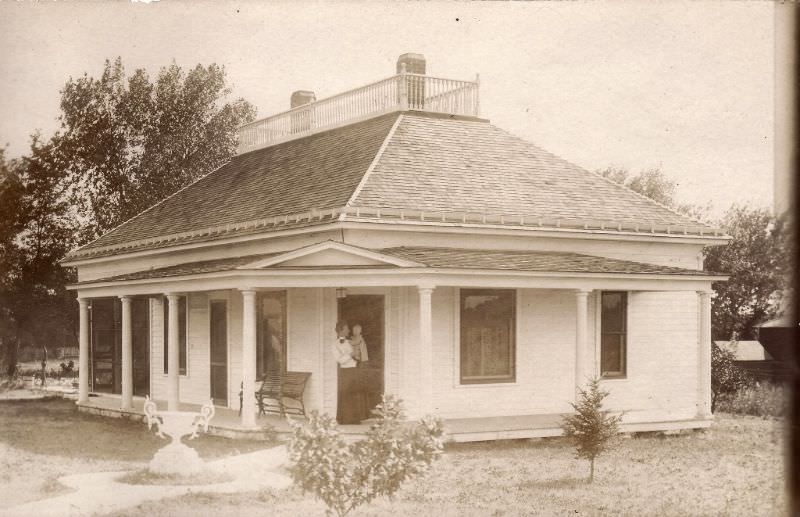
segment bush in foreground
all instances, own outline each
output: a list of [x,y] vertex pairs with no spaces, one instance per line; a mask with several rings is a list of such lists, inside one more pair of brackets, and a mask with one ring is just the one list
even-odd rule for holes
[[579,389],[579,400],[577,404],[571,404],[575,410],[575,414],[564,417],[562,427],[565,436],[572,440],[576,447],[576,457],[588,459],[590,463],[590,473],[589,482],[593,482],[595,459],[609,448],[613,439],[620,433],[618,425],[623,415],[611,415],[610,412],[602,409],[602,402],[609,393],[599,388],[599,379],[595,378],[588,383],[588,389]]
[[305,491],[311,492],[328,506],[327,514],[346,515],[355,508],[380,496],[391,497],[400,487],[403,482],[427,471],[433,462],[442,452],[443,425],[438,418],[426,417],[414,426],[404,425],[400,399],[388,396],[373,411],[376,421],[370,428],[365,439],[348,444],[340,437],[335,420],[328,415],[312,412],[307,425],[292,422],[293,436],[289,446],[290,458],[294,463],[290,469],[294,482]]
[[717,409],[723,412],[764,417],[783,417],[788,415],[789,401],[789,390],[786,386],[769,383],[757,383],[752,385],[743,386],[735,392],[726,394],[720,397],[717,403]]
[[752,380],[748,374],[734,363],[736,342],[734,340],[731,347],[727,348],[722,348],[711,342],[711,388],[712,392],[711,409],[712,412],[716,411],[719,398],[731,395],[742,389],[752,385]]

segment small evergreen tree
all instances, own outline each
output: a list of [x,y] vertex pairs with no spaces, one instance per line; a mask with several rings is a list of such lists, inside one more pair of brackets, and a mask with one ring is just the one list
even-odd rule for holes
[[590,465],[590,473],[589,482],[593,482],[595,458],[610,447],[612,439],[620,433],[618,425],[623,415],[611,415],[609,411],[602,410],[602,402],[609,393],[599,388],[599,379],[595,378],[588,383],[588,389],[579,389],[579,399],[577,404],[571,404],[575,410],[575,414],[564,417],[561,426],[566,437],[570,438],[576,447],[576,457],[589,459]]
[[294,482],[305,491],[311,492],[326,504],[328,515],[344,516],[357,507],[381,496],[391,497],[400,487],[403,482],[426,471],[443,450],[443,427],[439,418],[425,417],[415,425],[405,425],[399,399],[389,396],[372,411],[377,420],[370,428],[365,439],[349,444],[340,437],[335,420],[327,415],[313,411],[306,426],[290,421],[293,428],[293,436],[289,446],[290,458],[294,463],[290,470]]

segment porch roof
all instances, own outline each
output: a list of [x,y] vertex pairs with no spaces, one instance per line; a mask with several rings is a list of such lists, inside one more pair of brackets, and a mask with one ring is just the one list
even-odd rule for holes
[[[566,252],[494,250],[418,247],[395,247],[389,248],[368,250],[381,255],[416,262],[418,266],[395,266],[387,264],[389,268],[503,271],[550,273],[565,273],[655,275],[706,277],[720,277],[719,273],[666,266]],[[333,266],[293,266],[274,265],[263,267],[246,267],[264,260],[293,253],[299,250],[193,262],[102,278],[78,283],[77,287],[100,283],[119,282],[200,275],[213,273],[259,271],[274,271],[292,269],[324,270],[329,272]],[[352,266],[338,266],[342,269],[376,268],[373,266]]]

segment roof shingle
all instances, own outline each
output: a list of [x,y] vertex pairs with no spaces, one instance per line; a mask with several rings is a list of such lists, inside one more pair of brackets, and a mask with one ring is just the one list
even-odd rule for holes
[[486,122],[405,114],[379,161],[354,201],[352,206],[440,211],[486,212],[491,214],[586,219],[623,223],[691,225],[698,224],[630,190],[583,169],[508,133]]
[[337,129],[236,156],[225,165],[101,237],[84,248],[88,249],[205,228],[303,212],[312,209],[326,209],[344,206],[350,197],[377,153],[398,115],[394,113]]
[[[562,159],[481,120],[439,116],[417,112],[405,112],[386,115],[236,156],[229,163],[70,255],[70,257],[111,255],[128,251],[176,245],[185,242],[206,241],[248,233],[270,231],[272,226],[254,222],[317,210],[334,210],[362,208],[485,213],[499,215],[540,217],[552,220],[582,219],[633,225],[681,225],[712,229]],[[316,225],[336,220],[338,212],[322,217],[281,221],[280,228]],[[390,129],[402,115],[394,133]]]

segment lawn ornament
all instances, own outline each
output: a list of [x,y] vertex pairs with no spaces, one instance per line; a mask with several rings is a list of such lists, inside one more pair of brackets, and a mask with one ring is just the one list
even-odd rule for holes
[[196,474],[202,470],[203,462],[195,450],[182,443],[181,438],[188,435],[190,440],[196,438],[200,429],[207,433],[209,423],[215,412],[213,401],[209,402],[201,407],[199,413],[188,411],[159,411],[154,401],[147,396],[144,406],[144,411],[149,430],[155,423],[157,430],[157,435],[163,438],[171,437],[171,442],[164,447],[158,450],[149,464],[149,471],[155,474],[166,475],[178,475],[182,476]]

